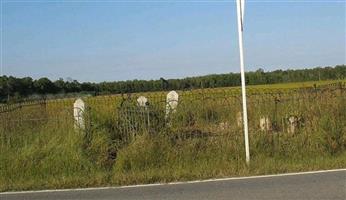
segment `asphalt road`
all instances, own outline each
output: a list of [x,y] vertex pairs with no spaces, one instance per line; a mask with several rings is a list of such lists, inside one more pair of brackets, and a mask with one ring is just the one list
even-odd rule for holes
[[335,199],[346,200],[346,170],[338,171],[306,174],[266,177],[224,180],[189,183],[170,184],[133,187],[108,188],[98,189],[36,192],[22,193],[0,194],[0,200],[23,200],[21,199],[30,200],[70,200],[75,199],[98,200],[109,200],[113,199],[130,200],[138,199],[151,200],[177,200],[181,199],[192,200],[201,200],[212,199],[227,200],[232,199],[247,200],[251,199],[278,200],[282,199],[323,200]]

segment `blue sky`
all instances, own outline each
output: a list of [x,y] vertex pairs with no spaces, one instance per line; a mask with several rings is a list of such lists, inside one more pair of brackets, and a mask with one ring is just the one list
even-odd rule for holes
[[[133,79],[141,79],[176,78],[217,73],[239,72],[239,60],[235,1],[203,1],[196,2],[182,1],[156,2],[152,1],[142,2],[113,2],[55,1],[2,1],[2,64],[4,74],[20,77],[29,76],[34,78],[45,77],[53,79],[70,77],[82,81],[111,81]],[[297,68],[342,64],[346,64],[346,24],[346,2],[340,1],[247,1],[245,12],[244,42],[246,71],[255,70],[260,67],[266,70]]]

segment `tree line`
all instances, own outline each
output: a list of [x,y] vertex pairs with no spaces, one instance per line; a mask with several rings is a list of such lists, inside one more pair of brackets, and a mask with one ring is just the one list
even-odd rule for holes
[[[25,98],[41,98],[50,95],[59,95],[62,97],[72,94],[80,95],[85,94],[97,95],[127,93],[155,91],[168,90],[185,90],[201,88],[211,88],[236,86],[240,85],[240,73],[228,73],[226,74],[216,74],[178,79],[171,79],[165,80],[163,77],[158,80],[131,80],[125,81],[103,82],[98,83],[84,82],[81,83],[76,80],[66,80],[60,79],[53,81],[45,77],[35,80],[30,77],[18,78],[11,76],[0,76],[0,102],[4,103],[14,101],[19,101]],[[266,72],[262,69],[246,73],[246,81],[248,85],[268,84],[279,83],[325,80],[346,79],[346,65],[338,65],[334,67],[317,67],[312,69],[280,70],[270,71]]]

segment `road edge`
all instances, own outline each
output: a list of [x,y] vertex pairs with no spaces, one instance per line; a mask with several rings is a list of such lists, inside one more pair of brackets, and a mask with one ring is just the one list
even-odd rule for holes
[[263,178],[267,178],[278,177],[287,176],[302,175],[313,174],[322,173],[346,171],[346,168],[342,168],[340,169],[321,170],[315,171],[295,172],[278,174],[262,175],[251,176],[239,177],[234,177],[218,178],[210,179],[198,180],[190,181],[174,182],[162,183],[144,184],[132,185],[120,186],[98,187],[81,188],[59,189],[36,190],[22,191],[16,191],[0,192],[0,196],[3,195],[19,194],[42,193],[62,192],[79,191],[105,190],[110,189],[123,189],[127,188],[146,187],[147,187],[170,185],[192,184],[194,183],[217,182],[217,181],[240,180],[252,179]]

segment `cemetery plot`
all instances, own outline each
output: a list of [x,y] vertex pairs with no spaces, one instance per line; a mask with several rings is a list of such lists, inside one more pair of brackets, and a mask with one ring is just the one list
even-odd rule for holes
[[308,159],[312,160],[307,168],[314,166],[318,168],[343,167],[345,162],[344,156],[346,147],[346,105],[345,84],[310,88],[285,90],[271,89],[248,89],[248,105],[250,148],[254,161],[251,168],[246,167],[244,156],[244,144],[240,89],[210,89],[186,91],[172,91],[90,97],[78,99],[61,99],[9,105],[3,105],[0,109],[0,183],[0,190],[15,188],[29,188],[45,185],[49,179],[52,187],[61,187],[53,184],[65,184],[67,179],[72,186],[116,183],[117,184],[132,184],[154,180],[163,181],[187,178],[244,175],[273,172],[289,169],[297,169],[289,163],[298,163],[297,167],[304,166]]
[[[239,90],[228,91],[215,89],[216,90],[202,90],[181,92],[173,91],[162,93],[133,94],[99,97],[93,97],[84,99],[76,99],[44,101],[35,103],[12,105],[2,109],[0,116],[2,120],[2,129],[10,129],[15,132],[18,126],[38,127],[42,126],[48,122],[62,124],[73,124],[75,130],[83,131],[104,128],[111,132],[116,132],[124,138],[133,139],[136,135],[145,133],[156,134],[163,132],[181,135],[185,134],[196,135],[218,135],[238,133],[242,131],[242,120],[240,94]],[[327,98],[334,101],[342,95],[342,90],[339,86],[334,88],[315,90],[284,90],[279,92],[275,90],[250,90],[248,94],[249,122],[250,132],[254,134],[263,132],[284,133],[293,135],[305,127],[308,117],[313,118],[308,112],[316,107],[316,101],[322,101]]]

